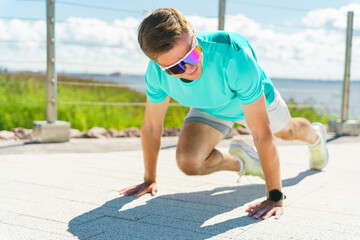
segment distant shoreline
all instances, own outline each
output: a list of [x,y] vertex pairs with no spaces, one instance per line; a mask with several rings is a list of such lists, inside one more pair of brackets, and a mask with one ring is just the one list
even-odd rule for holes
[[[112,73],[108,74],[94,73],[64,73],[58,72],[58,75],[75,77],[79,78],[96,80],[97,79],[103,78],[108,80],[110,78],[143,78],[144,80],[145,75],[140,75],[121,73]],[[343,80],[341,79],[332,80],[326,79],[308,79],[298,78],[270,77],[271,80],[278,81],[283,81],[281,80],[290,81],[300,81],[325,82],[331,83],[338,82],[343,82]],[[29,74],[41,74],[45,75],[47,73],[43,72],[42,72],[20,71],[12,71],[7,73],[14,74],[22,73]],[[351,82],[358,83],[360,83],[360,79],[351,79]]]

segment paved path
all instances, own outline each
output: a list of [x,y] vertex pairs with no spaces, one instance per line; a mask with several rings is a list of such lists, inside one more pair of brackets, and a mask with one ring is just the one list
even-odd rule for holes
[[[143,173],[142,153],[139,148],[139,139],[73,140],[69,143],[57,144],[25,144],[21,142],[0,142],[0,240],[42,239],[221,239],[360,239],[360,190],[359,186],[360,160],[360,137],[332,139],[328,146],[331,159],[326,169],[321,172],[308,171],[308,160],[307,147],[297,142],[285,143],[279,142],[279,148],[284,191],[287,195],[285,214],[278,220],[271,219],[264,221],[248,218],[244,210],[249,203],[263,198],[265,193],[264,181],[254,177],[244,177],[238,185],[236,173],[228,172],[221,172],[206,176],[186,176],[176,167],[174,146],[176,138],[164,138],[163,149],[160,154],[158,172],[159,193],[157,197],[145,196],[140,198],[128,197],[119,197],[117,191],[121,188],[141,182]],[[217,147],[226,152],[229,140],[225,140]],[[246,141],[251,142],[250,136],[245,136]],[[127,148],[133,151],[122,151]]]

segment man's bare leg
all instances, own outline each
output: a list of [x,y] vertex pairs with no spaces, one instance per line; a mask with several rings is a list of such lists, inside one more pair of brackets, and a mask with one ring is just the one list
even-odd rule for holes
[[304,141],[310,144],[311,145],[315,144],[319,137],[317,133],[308,120],[304,118],[291,118],[287,125],[280,131],[274,134],[274,136],[284,140],[297,140]]
[[275,134],[275,136],[285,140],[297,140],[306,141],[309,145],[309,153],[310,151],[309,160],[309,167],[313,170],[321,170],[327,165],[329,158],[328,151],[326,145],[325,132],[322,125],[318,123],[310,124],[310,122],[303,118],[292,118],[289,122],[285,128]]
[[[229,154],[219,152],[215,147],[223,138],[223,136],[221,132],[206,124],[199,122],[187,122],[183,127],[180,133],[176,154],[177,163],[180,169],[187,175],[204,175],[224,170],[240,172],[240,163],[234,157]],[[284,140],[298,140],[308,142],[310,145],[315,144],[319,137],[315,130],[307,119],[303,118],[291,118],[288,124],[280,131],[273,135]]]
[[240,171],[240,163],[234,157],[229,154],[219,152],[215,147],[223,138],[223,134],[214,128],[206,124],[199,122],[189,122],[183,125],[181,130],[177,147],[176,156],[177,163],[180,169],[187,175],[204,175],[223,170],[234,171]]

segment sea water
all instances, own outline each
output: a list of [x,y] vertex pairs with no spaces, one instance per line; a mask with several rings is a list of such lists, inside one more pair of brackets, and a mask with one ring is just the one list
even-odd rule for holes
[[[338,118],[341,114],[343,85],[343,81],[308,80],[296,79],[282,79],[272,78],[275,87],[286,101],[292,100],[298,104],[312,105],[329,113]],[[108,81],[121,84],[124,84],[128,86],[132,89],[141,92],[145,92],[146,89],[144,76],[119,76],[97,75],[91,75],[91,78],[97,81]],[[360,118],[360,81],[350,81],[349,106],[349,118]]]

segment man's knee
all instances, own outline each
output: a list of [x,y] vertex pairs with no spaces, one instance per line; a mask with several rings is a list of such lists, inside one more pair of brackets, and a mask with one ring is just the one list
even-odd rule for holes
[[200,158],[199,154],[193,153],[189,153],[178,151],[177,150],[176,157],[177,164],[181,171],[187,175],[200,175],[201,173],[201,169],[202,163],[201,156]]

